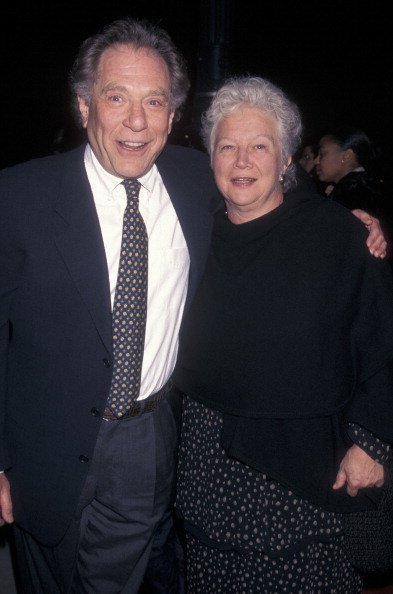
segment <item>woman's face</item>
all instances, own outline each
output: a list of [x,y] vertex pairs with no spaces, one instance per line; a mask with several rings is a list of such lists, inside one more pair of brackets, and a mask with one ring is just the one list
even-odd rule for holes
[[314,167],[314,160],[315,156],[313,150],[311,146],[305,146],[300,157],[298,161],[300,165],[307,173],[311,174],[312,171]]
[[319,150],[315,162],[316,173],[320,181],[336,183],[347,173],[344,161],[344,152],[341,148],[330,136],[323,136],[319,143]]
[[212,163],[216,182],[226,201],[228,216],[232,222],[237,223],[245,222],[263,215],[277,207],[282,202],[283,196],[280,179],[285,170],[281,163],[281,147],[278,134],[278,123],[272,114],[251,106],[245,105],[228,116],[222,118],[217,127],[215,136]]

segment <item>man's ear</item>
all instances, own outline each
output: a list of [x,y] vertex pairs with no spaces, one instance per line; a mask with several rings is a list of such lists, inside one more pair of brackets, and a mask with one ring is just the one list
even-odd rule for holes
[[84,129],[87,127],[89,112],[89,107],[87,103],[85,98],[78,96],[78,102],[79,110],[81,118],[81,123]]
[[175,112],[171,112],[169,115],[168,124],[168,135],[170,134],[172,127],[173,120],[175,115]]

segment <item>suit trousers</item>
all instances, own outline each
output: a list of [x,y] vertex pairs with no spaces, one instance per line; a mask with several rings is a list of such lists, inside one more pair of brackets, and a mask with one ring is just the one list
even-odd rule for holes
[[90,468],[75,516],[64,538],[56,547],[50,548],[42,546],[30,535],[15,526],[16,547],[20,570],[21,592],[31,594],[137,594],[146,570],[156,531],[161,521],[167,514],[173,499],[178,431],[172,409],[168,401],[164,399],[154,411],[123,420],[102,421]]

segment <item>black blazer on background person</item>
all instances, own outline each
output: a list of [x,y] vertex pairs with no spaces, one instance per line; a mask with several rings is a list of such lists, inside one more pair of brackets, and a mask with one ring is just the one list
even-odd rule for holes
[[[8,468],[15,521],[44,545],[53,546],[62,538],[73,515],[86,477],[111,382],[112,322],[107,262],[93,197],[84,166],[84,146],[67,153],[35,160],[3,170],[0,174],[0,449],[0,469]],[[219,201],[206,155],[192,149],[167,145],[156,164],[176,210],[191,257],[187,307],[199,281],[205,264],[212,226],[212,212]],[[31,496],[22,501],[19,496],[28,492]]]

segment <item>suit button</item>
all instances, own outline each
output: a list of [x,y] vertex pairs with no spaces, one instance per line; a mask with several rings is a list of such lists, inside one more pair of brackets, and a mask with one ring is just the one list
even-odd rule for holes
[[106,368],[110,368],[112,365],[112,361],[108,360],[110,359],[105,358],[104,357],[103,362]]
[[88,457],[84,455],[80,455],[79,457],[79,461],[83,463],[85,463],[89,462],[89,458]]
[[91,410],[91,414],[96,417],[101,417],[101,415],[100,411],[96,408],[92,408]]

